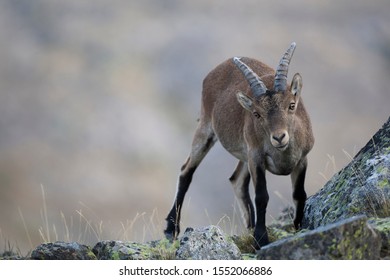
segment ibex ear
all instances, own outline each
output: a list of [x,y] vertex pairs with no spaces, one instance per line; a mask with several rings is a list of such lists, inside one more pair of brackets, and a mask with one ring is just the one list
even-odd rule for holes
[[293,78],[290,89],[291,89],[291,93],[298,97],[300,97],[299,96],[301,92],[302,86],[303,86],[302,79],[301,75],[298,73],[296,73]]
[[252,111],[253,100],[249,97],[241,92],[238,92],[236,95],[238,101],[243,108],[249,111]]

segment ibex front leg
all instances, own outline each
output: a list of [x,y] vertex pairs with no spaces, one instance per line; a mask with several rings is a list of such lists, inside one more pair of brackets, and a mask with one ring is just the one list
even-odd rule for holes
[[257,217],[254,234],[255,242],[255,248],[259,249],[263,246],[267,245],[269,242],[268,236],[266,228],[266,210],[269,199],[269,196],[267,190],[264,164],[259,161],[260,155],[256,155],[249,159],[249,168],[253,181],[255,189],[255,197],[256,215]]
[[176,197],[173,205],[166,219],[167,223],[167,226],[164,232],[166,237],[171,240],[176,239],[180,232],[180,221],[181,211],[186,192],[187,192],[189,187],[192,180],[193,175],[197,167],[216,141],[216,137],[211,128],[206,125],[202,125],[202,123],[200,123],[195,133],[192,145],[192,149],[190,155],[187,159],[184,165],[182,166],[180,175],[178,179],[178,183]]
[[307,196],[304,187],[305,179],[307,164],[307,159],[303,158],[298,164],[295,168],[291,175],[291,179],[293,186],[293,199],[295,203],[296,208],[296,212],[294,220],[294,225],[297,230],[301,228],[302,219],[303,219],[305,203]]

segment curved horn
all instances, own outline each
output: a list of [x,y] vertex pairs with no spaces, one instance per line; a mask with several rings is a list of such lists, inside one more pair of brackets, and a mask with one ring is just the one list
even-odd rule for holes
[[278,66],[276,70],[274,82],[274,90],[275,92],[284,91],[287,89],[287,77],[289,65],[291,59],[293,55],[294,51],[296,47],[296,43],[294,42],[293,42],[283,56],[280,61]]
[[260,78],[249,66],[242,62],[240,58],[239,57],[235,57],[234,56],[233,61],[235,64],[241,71],[245,77],[250,86],[251,89],[255,97],[258,97],[263,94],[267,91],[267,88]]

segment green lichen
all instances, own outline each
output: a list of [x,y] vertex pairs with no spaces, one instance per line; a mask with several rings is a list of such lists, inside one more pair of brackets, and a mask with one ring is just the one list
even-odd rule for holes
[[97,259],[95,254],[90,250],[88,250],[87,255],[87,259],[94,260],[96,260]]
[[375,224],[374,228],[381,232],[387,233],[390,234],[390,216],[389,218],[381,219],[373,219],[371,220],[375,222]]
[[120,255],[118,251],[114,251],[113,253],[112,251],[110,255],[112,260],[120,260],[120,258],[121,260]]
[[268,230],[269,235],[270,239],[271,243],[272,242],[282,239],[290,237],[294,235],[296,233],[290,231],[275,227],[269,227]]
[[338,246],[340,250],[343,254],[344,255],[344,259],[350,260],[355,259],[363,259],[368,249],[368,245],[367,243],[363,243],[358,246],[351,246],[351,242],[355,242],[359,240],[364,240],[367,236],[367,231],[365,225],[365,221],[360,223],[360,226],[356,227],[355,226],[355,230],[347,231],[346,234],[346,238],[342,239]]
[[242,255],[242,259],[245,260],[255,260],[257,259],[257,255],[255,254],[249,253],[245,253],[243,254]]
[[370,225],[380,234],[382,241],[381,253],[380,253],[382,258],[386,258],[389,259],[390,257],[390,217],[386,217],[388,218],[374,218],[369,220]]
[[389,180],[386,178],[384,178],[384,179],[378,182],[378,187],[382,189],[383,189],[390,186]]

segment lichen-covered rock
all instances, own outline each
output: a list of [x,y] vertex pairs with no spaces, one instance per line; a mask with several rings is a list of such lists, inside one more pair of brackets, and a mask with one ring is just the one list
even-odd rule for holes
[[308,198],[306,204],[303,222],[303,227],[311,229],[317,228],[318,226],[330,224],[356,215],[363,214],[369,217],[386,217],[390,216],[390,117],[383,126],[359,152],[349,164],[337,174],[316,194]]
[[98,259],[103,260],[146,260],[150,259],[150,246],[146,244],[139,243],[133,242],[115,241],[111,241],[101,241],[96,244],[93,249],[94,254],[96,255]]
[[335,259],[352,259],[359,260],[380,259],[381,237],[368,225],[366,216],[359,216],[350,218],[340,222],[326,226],[319,227],[318,229],[309,231],[286,239],[280,240],[263,247],[258,252],[258,259],[277,260],[295,259],[296,260],[306,260],[313,259],[317,260],[326,259],[330,260]]
[[178,242],[173,243],[166,239],[161,240],[148,242],[146,243],[140,243],[125,241],[112,241],[108,240],[99,242],[94,246],[93,251],[97,258],[101,260],[165,260],[174,259],[176,251],[178,247]]
[[39,245],[31,254],[31,259],[40,260],[96,260],[96,257],[89,246],[80,244],[76,242],[69,243],[57,241],[53,243],[47,243]]
[[5,251],[2,253],[0,253],[0,260],[22,260],[26,258],[19,255],[19,254],[12,251]]
[[219,227],[212,226],[197,229],[187,228],[180,240],[180,245],[176,253],[176,259],[180,259],[185,260],[189,259],[196,260],[234,260],[241,259],[241,255],[240,251],[233,241],[223,233]]
[[380,254],[381,258],[388,259],[390,259],[390,217],[386,218],[373,218],[369,220],[369,224],[379,233],[382,239],[382,243],[381,250]]

